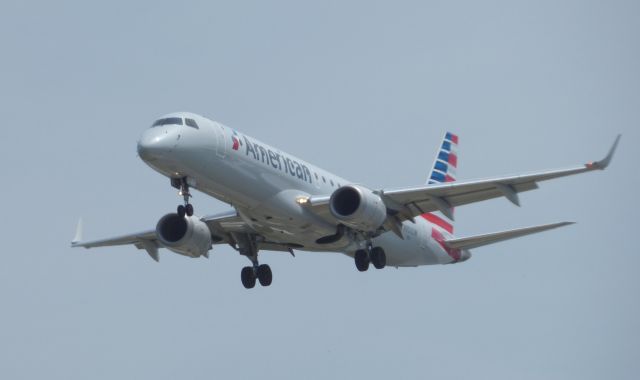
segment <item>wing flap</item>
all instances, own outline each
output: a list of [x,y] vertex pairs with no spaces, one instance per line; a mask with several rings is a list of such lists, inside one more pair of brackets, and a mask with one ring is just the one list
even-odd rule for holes
[[499,232],[446,240],[445,243],[449,248],[456,249],[471,249],[503,241],[520,237],[545,231],[573,224],[575,222],[561,222],[556,223],[534,226]]

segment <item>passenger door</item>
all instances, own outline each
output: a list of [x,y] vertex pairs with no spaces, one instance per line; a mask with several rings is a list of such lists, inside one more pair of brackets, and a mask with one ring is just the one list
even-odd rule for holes
[[226,134],[225,129],[221,124],[215,122],[214,130],[216,134],[217,141],[216,148],[216,152],[219,157],[224,158],[226,157],[226,152],[228,143]]

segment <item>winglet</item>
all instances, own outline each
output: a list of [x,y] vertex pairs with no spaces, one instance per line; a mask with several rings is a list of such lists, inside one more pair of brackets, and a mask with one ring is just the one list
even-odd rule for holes
[[71,243],[72,247],[76,245],[82,241],[83,229],[83,222],[81,217],[78,221],[78,222],[75,235]]
[[616,138],[606,157],[599,161],[586,163],[586,167],[589,169],[596,169],[603,170],[609,165],[614,154],[621,137],[620,133]]

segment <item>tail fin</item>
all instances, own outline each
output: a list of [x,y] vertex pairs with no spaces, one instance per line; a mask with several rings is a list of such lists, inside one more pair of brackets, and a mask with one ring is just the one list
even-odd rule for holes
[[[428,185],[440,184],[447,182],[454,182],[457,177],[458,153],[458,145],[459,139],[457,135],[447,131],[443,139],[435,159],[432,170],[427,181]],[[427,213],[422,215],[426,220],[453,235],[453,221],[439,212],[435,213]]]
[[434,184],[448,182],[452,182],[456,180],[458,157],[458,136],[450,132],[447,132],[444,137],[438,153],[434,161],[433,168],[430,174],[427,184]]

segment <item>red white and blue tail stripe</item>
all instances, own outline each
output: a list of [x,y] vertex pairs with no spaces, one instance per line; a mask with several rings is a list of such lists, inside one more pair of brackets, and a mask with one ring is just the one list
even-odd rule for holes
[[429,177],[428,184],[434,184],[439,183],[452,182],[456,180],[456,172],[458,161],[458,136],[447,131],[443,140],[439,151],[436,157],[433,168]]
[[[431,171],[427,184],[432,185],[455,181],[457,176],[458,154],[458,144],[459,140],[458,136],[448,131],[444,136]],[[450,234],[453,234],[453,225],[451,220],[439,212],[435,213],[428,213],[421,215],[429,222],[439,227]]]

